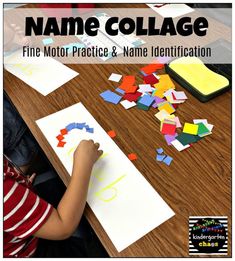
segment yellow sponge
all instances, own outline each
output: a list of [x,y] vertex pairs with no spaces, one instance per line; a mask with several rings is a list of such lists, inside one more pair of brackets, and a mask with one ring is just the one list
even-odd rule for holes
[[[189,87],[194,89],[192,92],[193,94],[198,93],[205,96],[210,96],[229,86],[229,80],[223,76],[214,72],[205,66],[203,62],[199,58],[195,57],[182,57],[171,62],[168,66],[176,77],[177,79],[177,75],[185,82],[189,85],[183,87],[187,88],[190,92]],[[173,74],[173,78],[175,78]]]

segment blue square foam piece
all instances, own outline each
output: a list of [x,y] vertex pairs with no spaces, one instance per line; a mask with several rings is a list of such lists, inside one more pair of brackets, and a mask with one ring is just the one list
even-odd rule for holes
[[161,154],[165,151],[161,148],[160,148],[156,149],[156,150],[158,154]]
[[172,157],[168,156],[162,161],[165,163],[165,164],[169,166],[171,163],[173,159]]
[[147,94],[143,96],[138,100],[138,104],[139,103],[148,107],[152,105],[152,104],[155,100],[155,98]]

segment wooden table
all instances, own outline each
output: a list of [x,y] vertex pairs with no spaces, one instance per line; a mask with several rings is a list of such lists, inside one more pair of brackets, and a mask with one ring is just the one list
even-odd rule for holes
[[[118,253],[88,205],[85,210],[85,214],[110,256],[117,257],[188,257],[188,216],[221,216],[228,216],[228,230],[229,234],[228,245],[228,255],[231,256],[231,91],[224,94],[206,103],[201,103],[184,89],[189,99],[178,107],[176,114],[180,119],[181,123],[188,122],[198,118],[207,118],[208,122],[214,125],[213,134],[204,138],[186,151],[178,152],[172,147],[167,145],[159,129],[159,122],[153,115],[158,111],[152,107],[148,112],[133,108],[127,111],[120,105],[114,105],[104,102],[99,95],[103,91],[119,85],[107,80],[112,72],[119,73],[123,75],[136,75],[137,83],[142,81],[139,71],[142,65],[98,65],[94,64],[88,65],[73,64],[69,67],[80,73],[80,75],[45,97],[8,72],[4,71],[4,89],[14,104],[34,136],[65,184],[68,184],[69,177],[67,172],[42,133],[35,123],[36,120],[81,101],[106,131],[113,129],[118,133],[115,141],[124,153],[137,152],[138,160],[133,163],[174,211],[176,215],[158,227],[120,253]],[[162,147],[166,153],[174,158],[173,162],[170,167],[155,161],[157,147]],[[176,82],[176,90],[184,90]]]

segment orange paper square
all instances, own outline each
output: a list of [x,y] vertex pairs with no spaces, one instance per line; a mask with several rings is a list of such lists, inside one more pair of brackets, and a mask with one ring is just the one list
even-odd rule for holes
[[112,138],[116,137],[116,132],[113,130],[111,130],[106,133]]
[[132,160],[137,160],[137,155],[134,153],[130,153],[132,154],[128,154],[128,156],[129,160],[134,161]]
[[62,129],[61,128],[60,132],[62,135],[66,135],[68,132],[66,128]]

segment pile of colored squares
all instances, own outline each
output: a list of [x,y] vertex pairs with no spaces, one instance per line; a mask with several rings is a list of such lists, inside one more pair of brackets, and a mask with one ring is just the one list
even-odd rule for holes
[[64,146],[66,143],[67,142],[63,139],[65,138],[64,136],[68,134],[71,130],[75,129],[79,129],[80,130],[84,129],[87,131],[85,132],[94,133],[94,128],[92,128],[84,122],[85,123],[78,123],[74,122],[69,124],[65,127],[66,128],[60,130],[60,134],[56,136],[56,138],[58,141],[57,147],[64,147]]
[[[114,91],[108,90],[105,91],[100,94],[104,101],[111,103],[116,104],[120,103],[125,109],[129,109],[136,106],[140,109],[148,111],[152,105],[156,103],[156,97],[158,96],[152,94],[158,89],[157,85],[160,81],[161,76],[156,73],[157,70],[164,68],[164,64],[155,61],[155,62],[144,67],[140,71],[142,75],[143,81],[141,84],[136,85],[136,80],[134,75],[128,75],[124,76],[114,73],[111,74],[109,78],[110,81],[119,82],[122,78],[122,82],[119,85]],[[158,87],[161,88],[161,83]]]
[[[168,74],[163,74],[161,75],[157,74],[157,70],[164,68],[164,64],[157,61],[154,62],[146,66],[141,68],[140,71],[143,80],[141,84],[137,84],[136,80],[134,75],[123,76],[119,74],[113,73],[110,75],[109,80],[115,82],[119,83],[119,85],[114,91],[108,90],[105,91],[100,94],[104,101],[111,103],[116,104],[120,103],[125,109],[129,109],[133,107],[143,110],[148,111],[151,107],[156,108],[161,112],[163,110],[167,112],[167,114],[163,116],[168,116],[176,111],[175,109],[179,103],[183,103],[187,98],[183,91],[175,91],[175,85],[171,80]],[[162,112],[159,117],[162,118]],[[122,78],[121,84],[119,82]]]
[[169,145],[173,145],[178,151],[181,151],[187,148],[188,148],[194,143],[200,140],[204,137],[208,135],[212,134],[213,125],[208,123],[206,119],[196,119],[192,121],[194,122],[192,123],[185,123],[183,129],[181,133],[175,136],[175,139],[172,140]]
[[115,104],[120,103],[125,109],[129,109],[135,107],[142,110],[148,111],[151,107],[159,111],[154,115],[160,122],[160,131],[164,137],[167,145],[175,147],[179,152],[189,147],[194,143],[211,133],[213,125],[209,124],[206,119],[193,120],[193,124],[185,123],[182,132],[178,131],[182,126],[179,118],[175,115],[177,107],[188,99],[184,91],[177,91],[173,82],[168,74],[159,74],[158,71],[164,68],[164,63],[156,60],[152,63],[141,68],[140,72],[142,76],[142,81],[139,85],[136,82],[135,76],[131,75],[124,76],[114,73],[109,77],[109,80],[119,83],[119,86],[113,91],[107,90],[99,95],[106,101]]
[[167,155],[163,154],[164,152],[165,151],[161,148],[157,148],[159,149],[156,149],[157,153],[156,160],[160,162],[162,162],[169,166],[173,160],[173,158]]

